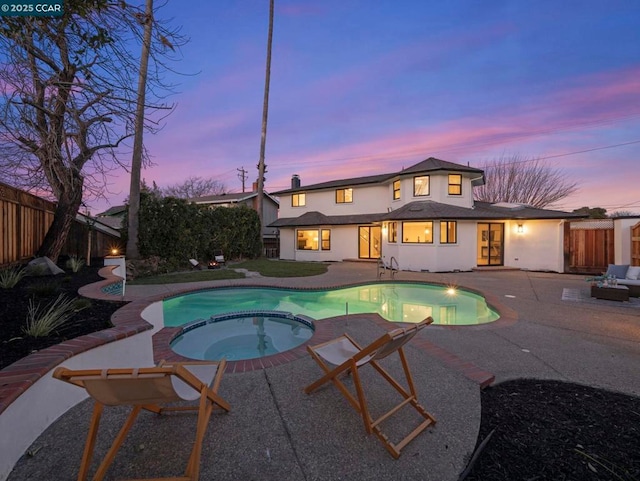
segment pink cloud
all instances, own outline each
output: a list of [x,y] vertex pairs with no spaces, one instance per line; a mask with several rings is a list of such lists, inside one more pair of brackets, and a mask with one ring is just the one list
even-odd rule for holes
[[[289,126],[285,137],[278,135],[278,107],[273,108],[267,148],[267,190],[274,191],[289,188],[291,174],[300,174],[304,185],[340,178],[356,177],[396,171],[431,156],[478,167],[482,161],[510,153],[546,157],[635,140],[640,122],[640,112],[636,109],[640,87],[640,66],[623,70],[586,75],[566,81],[555,91],[530,97],[524,105],[513,104],[485,110],[482,115],[469,115],[453,120],[407,128],[407,124],[388,122],[388,133],[382,135],[364,131],[355,136],[341,136],[328,143],[324,134],[321,141],[314,141],[313,128],[304,123],[293,123],[298,135],[292,137]],[[236,169],[242,166],[249,170],[248,186],[255,175],[259,142],[259,106],[238,106],[214,115],[191,116],[192,107],[202,112],[197,99],[205,99],[227,89],[231,92],[234,79],[232,75],[216,85],[202,84],[194,96],[190,95],[175,124],[171,123],[152,144],[157,166],[143,173],[143,178],[156,180],[161,185],[177,182],[191,175],[222,177],[232,190],[240,190]],[[640,156],[638,144],[627,147],[550,159],[551,165],[562,167],[583,186],[581,191],[564,202],[565,209],[598,204],[616,206],[630,203],[627,174]],[[364,70],[356,68],[313,85],[317,93],[356,87]],[[124,192],[128,191],[128,175],[124,182],[117,180]],[[391,113],[395,117],[402,117],[402,111]],[[296,117],[292,115],[286,122],[293,122]],[[244,78],[240,71],[236,80]],[[629,170],[620,167],[628,164]]]

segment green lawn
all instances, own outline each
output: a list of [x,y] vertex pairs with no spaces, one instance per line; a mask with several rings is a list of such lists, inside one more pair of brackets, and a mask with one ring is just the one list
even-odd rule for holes
[[128,282],[128,284],[135,285],[166,284],[177,283],[184,283],[204,281],[245,278],[244,274],[235,271],[230,269],[213,269],[209,270],[197,270],[185,272],[180,272],[139,278]]
[[250,260],[229,264],[227,267],[220,269],[196,270],[192,271],[172,273],[135,279],[128,283],[132,285],[166,284],[175,283],[183,283],[216,280],[245,278],[245,274],[234,271],[234,269],[246,269],[253,272],[257,272],[266,277],[303,277],[319,275],[326,273],[328,268],[327,264],[311,262],[299,262],[275,260],[260,258],[261,259]]
[[328,268],[327,264],[316,262],[303,262],[285,261],[272,259],[261,258],[253,260],[249,260],[232,264],[230,268],[242,268],[250,271],[259,272],[262,276],[269,277],[303,277],[319,275],[327,272]]

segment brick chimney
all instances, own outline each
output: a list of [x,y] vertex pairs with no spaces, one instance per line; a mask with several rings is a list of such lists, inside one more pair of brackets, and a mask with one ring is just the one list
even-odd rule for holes
[[294,174],[291,179],[291,188],[294,189],[300,188],[301,184],[300,178],[298,174]]

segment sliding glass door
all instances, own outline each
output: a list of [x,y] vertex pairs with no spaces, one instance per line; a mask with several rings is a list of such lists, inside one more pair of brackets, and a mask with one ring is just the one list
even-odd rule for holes
[[500,223],[478,223],[477,228],[477,266],[500,266],[504,265],[504,251],[503,247],[504,237],[504,224]]
[[358,256],[362,259],[379,259],[381,256],[381,226],[359,226],[359,237]]

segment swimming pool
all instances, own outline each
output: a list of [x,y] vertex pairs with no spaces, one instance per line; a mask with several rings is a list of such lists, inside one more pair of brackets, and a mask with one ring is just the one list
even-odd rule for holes
[[253,359],[287,351],[296,347],[310,339],[314,331],[313,322],[309,319],[283,312],[270,312],[256,311],[254,312],[241,312],[216,316],[187,324],[171,342],[171,348],[176,353],[192,359],[205,360],[219,360],[224,358],[230,361]]
[[316,320],[348,314],[367,313],[377,313],[387,321],[416,323],[429,316],[433,317],[435,325],[475,325],[496,321],[500,316],[488,306],[484,297],[471,291],[435,284],[400,282],[372,283],[332,289],[291,289],[267,287],[226,287],[200,291],[166,299],[163,303],[164,325],[168,327],[180,326],[198,319],[204,319],[220,314],[249,310],[281,311],[304,315]]

